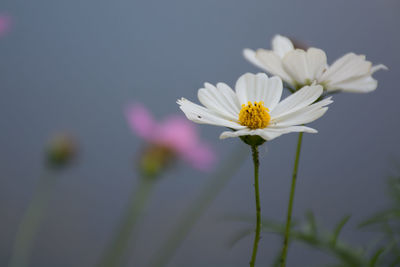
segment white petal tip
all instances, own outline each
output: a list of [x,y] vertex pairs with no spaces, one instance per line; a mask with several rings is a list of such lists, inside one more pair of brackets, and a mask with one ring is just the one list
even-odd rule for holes
[[231,137],[233,137],[228,133],[230,132],[224,132],[220,134],[219,139],[223,140],[224,139]]
[[242,53],[245,59],[246,59],[252,62],[255,61],[257,61],[256,56],[256,51],[255,51],[251,49],[245,48],[247,49],[244,49]]
[[371,73],[373,73],[379,70],[388,70],[390,69],[386,66],[382,64],[380,64],[373,66],[371,69]]
[[183,97],[179,98],[181,99],[177,99],[176,103],[179,105],[182,105],[187,99]]
[[278,34],[277,34],[273,36],[272,41],[272,42],[282,40],[287,42],[287,41],[291,42],[291,41],[288,37]]
[[243,50],[243,55],[255,54],[255,51],[251,49],[247,48],[246,48],[244,49]]

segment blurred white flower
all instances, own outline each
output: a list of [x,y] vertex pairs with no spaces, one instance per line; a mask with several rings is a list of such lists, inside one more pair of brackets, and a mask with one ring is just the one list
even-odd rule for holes
[[254,51],[246,48],[243,52],[245,58],[255,65],[272,74],[280,77],[295,90],[305,85],[310,85],[315,82],[323,86],[324,90],[329,91],[339,91],[362,93],[370,92],[377,88],[377,81],[372,78],[372,74],[378,70],[383,69],[387,69],[387,67],[381,64],[373,66],[371,62],[366,60],[364,55],[357,55],[353,53],[349,53],[336,60],[330,67],[327,63],[327,58],[325,52],[320,49],[311,47],[307,51],[300,49],[295,49],[289,38],[277,34],[272,41],[272,50],[260,49]]
[[231,137],[248,136],[259,136],[265,140],[271,140],[283,134],[294,132],[303,132],[316,133],[316,130],[302,125],[313,121],[322,116],[329,109],[325,106],[332,102],[330,98],[314,103],[323,93],[323,87],[319,85],[306,86],[302,88],[282,101],[280,101],[282,93],[282,80],[278,77],[273,77],[269,78],[266,74],[261,73],[257,74],[246,73],[240,77],[236,83],[235,92],[225,83],[219,83],[215,86],[205,82],[204,88],[198,89],[198,96],[199,100],[205,107],[196,104],[184,98],[179,99],[177,102],[188,119],[197,123],[228,127],[234,131],[224,131],[220,136],[221,139]]

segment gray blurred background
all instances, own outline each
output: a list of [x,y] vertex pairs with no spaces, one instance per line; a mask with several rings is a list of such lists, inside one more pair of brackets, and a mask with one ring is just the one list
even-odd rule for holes
[[[242,73],[260,71],[244,60],[241,54],[243,48],[270,47],[270,39],[277,33],[290,36],[326,51],[330,62],[347,52],[363,53],[374,63],[384,63],[391,70],[378,72],[374,76],[379,82],[378,90],[369,94],[336,94],[328,114],[311,125],[319,130],[319,134],[305,136],[295,202],[294,216],[301,219],[307,209],[315,212],[317,219],[327,227],[332,227],[344,214],[353,214],[351,221],[344,231],[344,240],[360,245],[373,238],[373,234],[354,230],[357,222],[386,205],[385,181],[390,169],[392,159],[399,160],[399,113],[400,19],[400,4],[399,0],[279,1],[185,0],[155,1],[119,0],[59,1],[49,0],[21,1],[1,0],[0,11],[12,16],[13,26],[10,32],[0,40],[0,169],[0,267],[7,264],[18,224],[31,198],[37,181],[43,172],[43,152],[45,143],[55,133],[65,131],[75,135],[81,145],[78,163],[60,176],[44,222],[39,232],[31,260],[33,266],[92,266],[98,259],[118,222],[129,196],[137,181],[133,160],[143,144],[129,129],[123,116],[123,107],[132,101],[144,103],[160,120],[166,114],[180,112],[175,102],[181,95],[196,101],[196,91],[205,82],[225,82],[231,86]],[[193,230],[169,266],[248,266],[253,236],[248,236],[230,250],[226,245],[232,236],[246,224],[219,219],[226,214],[255,214],[251,163],[249,158]],[[181,213],[200,191],[208,179],[207,175],[180,164],[159,182],[143,218],[135,255],[129,255],[129,266],[144,266],[165,237]],[[297,135],[289,134],[267,144],[268,153],[263,148],[261,159],[261,188],[263,216],[283,221],[285,215]],[[302,245],[292,245],[289,251],[288,266],[316,266],[333,261],[325,254],[313,251]],[[218,140],[222,127],[199,126],[202,136],[214,145],[221,161],[241,143],[237,140]],[[281,246],[281,238],[263,232],[257,265],[266,267]]]

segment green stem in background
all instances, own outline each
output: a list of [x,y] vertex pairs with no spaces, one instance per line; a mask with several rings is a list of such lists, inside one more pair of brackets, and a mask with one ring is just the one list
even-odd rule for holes
[[142,211],[150,196],[153,187],[156,181],[155,177],[145,177],[140,180],[137,190],[132,194],[129,202],[127,211],[121,223],[119,228],[116,232],[110,245],[104,256],[100,262],[97,266],[102,267],[113,267],[120,266],[125,251],[129,245],[134,231],[134,228]]
[[40,179],[32,199],[24,215],[17,231],[15,242],[9,265],[9,267],[23,267],[28,266],[29,258],[33,245],[35,236],[40,224],[42,221],[56,180],[54,176],[50,172],[43,175]]
[[301,147],[302,143],[303,132],[299,132],[297,147],[295,161],[293,170],[291,187],[287,213],[287,217],[285,229],[284,239],[282,251],[281,262],[281,267],[287,266],[286,265],[286,260],[289,242],[289,238],[291,225],[291,221],[293,206],[295,190],[297,176],[300,156]]
[[230,154],[231,156],[212,176],[204,187],[201,193],[183,214],[181,218],[172,230],[164,243],[157,252],[150,263],[150,266],[157,267],[166,266],[191,230],[195,224],[222,190],[228,183],[241,166],[248,155],[246,146],[241,145]]
[[259,167],[259,163],[258,146],[252,145],[254,146],[251,146],[252,151],[252,155],[254,166],[254,185],[255,191],[256,213],[256,227],[254,240],[253,247],[252,255],[250,263],[250,266],[253,267],[255,266],[257,252],[258,248],[258,244],[260,239],[261,221],[261,208],[260,204],[259,187],[259,177],[258,173]]

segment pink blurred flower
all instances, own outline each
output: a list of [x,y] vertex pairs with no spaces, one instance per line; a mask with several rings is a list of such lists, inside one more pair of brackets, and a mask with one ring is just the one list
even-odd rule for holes
[[200,140],[196,127],[184,117],[179,115],[170,115],[161,122],[157,122],[146,108],[140,104],[134,104],[127,107],[125,111],[125,114],[132,131],[145,140],[150,143],[166,147],[170,149],[181,158],[189,163],[195,168],[205,171],[211,168],[215,160],[215,154],[209,145]]
[[0,15],[0,37],[7,33],[9,30],[11,26],[11,17],[7,15],[1,14]]

